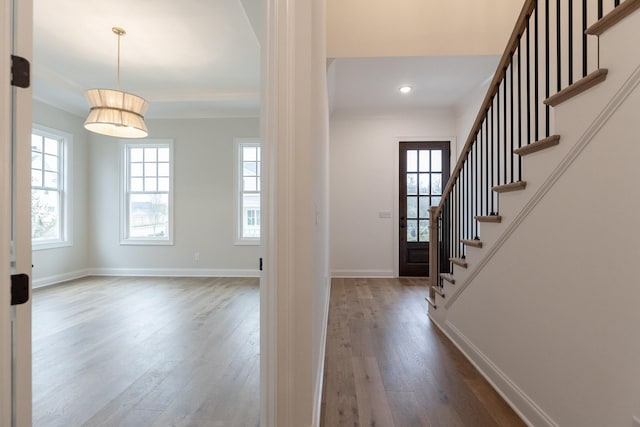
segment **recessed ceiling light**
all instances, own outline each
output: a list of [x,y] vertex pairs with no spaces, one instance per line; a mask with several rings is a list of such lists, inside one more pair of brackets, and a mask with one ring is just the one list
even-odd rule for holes
[[412,91],[412,87],[407,85],[400,87],[399,91],[404,94],[407,94],[411,92]]

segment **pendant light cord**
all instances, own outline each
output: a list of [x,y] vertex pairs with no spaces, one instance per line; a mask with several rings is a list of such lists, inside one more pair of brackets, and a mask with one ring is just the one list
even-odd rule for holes
[[120,48],[121,36],[126,35],[126,31],[122,28],[118,27],[113,27],[112,32],[118,36],[117,47],[117,90],[120,91]]
[[118,33],[117,53],[117,90],[120,90],[120,45],[121,35],[122,34]]

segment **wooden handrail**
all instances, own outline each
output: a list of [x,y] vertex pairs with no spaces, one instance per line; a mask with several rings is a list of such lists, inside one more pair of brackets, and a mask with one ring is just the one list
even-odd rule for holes
[[504,52],[498,65],[496,71],[468,137],[454,169],[449,179],[442,196],[441,201],[436,212],[436,218],[439,217],[446,201],[463,167],[467,157],[473,146],[476,136],[480,129],[484,120],[484,116],[490,108],[494,97],[498,91],[503,79],[503,72],[507,70],[510,63],[511,57],[518,47],[518,41],[525,31],[530,15],[534,11],[537,1],[535,0],[525,0],[524,4],[515,25]]

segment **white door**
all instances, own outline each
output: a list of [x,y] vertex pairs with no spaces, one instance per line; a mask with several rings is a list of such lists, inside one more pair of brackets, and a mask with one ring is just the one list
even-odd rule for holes
[[[0,79],[0,259],[0,357],[0,426],[26,427],[31,425],[31,302],[11,306],[11,276],[18,274],[31,276],[31,228],[30,219],[31,203],[30,190],[31,146],[30,142],[31,128],[31,89],[11,86],[11,55],[21,56],[32,63],[32,0],[0,0]],[[26,290],[30,294],[30,283]]]

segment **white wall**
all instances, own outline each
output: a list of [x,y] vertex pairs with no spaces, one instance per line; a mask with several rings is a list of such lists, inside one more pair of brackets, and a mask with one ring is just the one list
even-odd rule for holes
[[[331,276],[392,276],[397,274],[397,255],[398,157],[398,140],[406,139],[426,138],[430,140],[446,140],[453,138],[451,153],[457,153],[455,141],[456,127],[455,116],[453,110],[427,110],[427,111],[398,114],[362,116],[336,113],[332,115],[330,123],[330,254]],[[391,212],[391,218],[379,218],[379,212]]]
[[448,55],[500,54],[505,48],[507,41],[524,1],[506,0],[449,0],[445,1],[429,0],[409,0],[383,1],[357,0],[329,0],[327,8],[328,20],[328,57],[431,56]]
[[469,135],[469,133],[478,113],[488,89],[491,79],[490,78],[468,95],[455,108],[456,135],[458,136],[458,150],[456,154],[456,158],[459,157]]
[[52,249],[33,250],[33,274],[34,286],[53,281],[61,281],[85,275],[89,266],[89,255],[90,249],[88,235],[88,223],[89,209],[88,204],[89,182],[88,178],[89,144],[89,133],[83,129],[83,119],[38,101],[33,101],[33,123],[65,132],[73,136],[72,169],[72,179],[70,183],[70,190],[72,194],[73,203],[71,207],[73,220],[72,227],[72,246]]
[[[93,249],[89,263],[92,270],[99,273],[225,275],[257,275],[259,246],[234,246],[234,232],[233,147],[234,137],[257,137],[259,133],[259,119],[198,119],[194,120],[148,120],[149,138],[166,138],[174,140],[174,246],[146,246],[120,245],[120,214],[121,156],[119,139],[91,134],[90,168],[91,193],[89,199],[91,209],[90,244]],[[201,254],[198,262],[194,260],[194,252]]]

